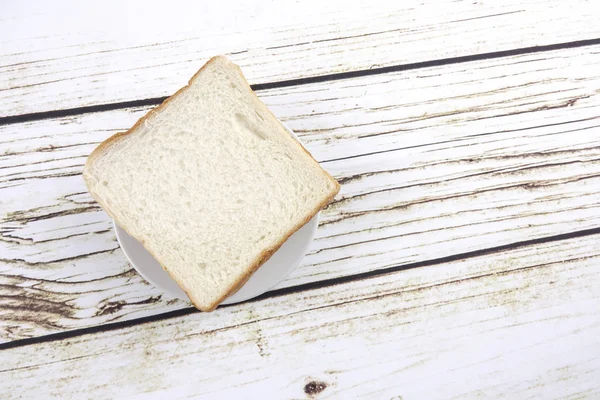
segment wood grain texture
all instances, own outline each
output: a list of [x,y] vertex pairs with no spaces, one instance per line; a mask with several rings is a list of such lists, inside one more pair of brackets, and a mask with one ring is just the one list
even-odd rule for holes
[[0,390],[9,396],[32,398],[195,398],[228,399],[236,397],[298,399],[324,398],[435,399],[515,398],[522,399],[594,399],[600,395],[600,255],[597,244],[600,236],[593,236],[521,248],[510,251],[328,287],[222,308],[212,314],[197,314],[2,351],[4,363],[0,369]]
[[241,65],[252,83],[265,83],[454,57],[600,37],[600,27],[592,2],[584,0],[566,2],[559,0],[531,1],[509,0],[498,1],[414,0],[395,2],[384,0],[362,1],[244,2],[230,2],[227,7],[216,7],[211,3],[188,1],[170,1],[168,7],[152,7],[141,1],[119,2],[110,0],[94,4],[77,4],[62,1],[26,3],[15,1],[4,2],[0,24],[0,117],[101,104],[167,96],[185,84],[189,78],[209,57],[219,53],[226,54]]
[[[600,226],[600,131],[599,48],[585,48],[465,64],[265,91],[258,93],[275,114],[293,128],[316,158],[344,184],[336,201],[323,213],[318,235],[302,265],[279,287],[287,287],[368,272],[492,247]],[[80,174],[85,158],[101,140],[130,126],[148,110],[143,107],[0,127],[0,337],[3,342],[146,316],[188,306],[166,296],[143,282],[127,263],[117,245],[109,220],[87,193]]]

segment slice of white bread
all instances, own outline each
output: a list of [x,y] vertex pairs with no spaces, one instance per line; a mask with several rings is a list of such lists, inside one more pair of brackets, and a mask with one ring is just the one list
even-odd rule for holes
[[128,132],[116,134],[99,145],[89,157],[82,174],[91,193],[109,215],[133,237],[140,241],[182,288],[197,308],[210,312],[229,295],[241,287],[249,278],[283,243],[286,239],[307,222],[338,193],[340,186],[287,131],[252,91],[238,66],[221,56],[213,58],[193,76],[189,84],[141,119]]

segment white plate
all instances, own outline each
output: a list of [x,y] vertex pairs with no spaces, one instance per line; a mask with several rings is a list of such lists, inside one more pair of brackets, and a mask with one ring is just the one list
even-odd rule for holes
[[[318,224],[318,214],[291,236],[270,259],[255,272],[243,287],[220,304],[231,304],[241,302],[258,296],[264,293],[286,278],[300,262],[306,253],[315,234]],[[183,291],[145,248],[142,244],[132,237],[113,220],[117,239],[123,251],[130,262],[141,276],[149,282],[173,297],[188,301],[190,301]],[[291,134],[297,139],[293,132],[286,127]]]

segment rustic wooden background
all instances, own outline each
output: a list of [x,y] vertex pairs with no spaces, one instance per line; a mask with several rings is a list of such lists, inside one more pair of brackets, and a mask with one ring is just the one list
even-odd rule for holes
[[[559,399],[600,399],[600,8],[592,1],[329,1],[268,1],[197,4],[189,1],[77,4],[61,1],[25,3],[10,0],[0,7],[0,398],[272,398],[467,399],[472,398]],[[252,301],[204,314],[148,285],[130,266],[117,244],[109,219],[87,192],[80,174],[87,155],[105,138],[125,129],[184,84],[210,56],[224,53],[242,67],[259,96],[343,185],[340,194],[323,213],[317,237],[300,267],[275,289]]]

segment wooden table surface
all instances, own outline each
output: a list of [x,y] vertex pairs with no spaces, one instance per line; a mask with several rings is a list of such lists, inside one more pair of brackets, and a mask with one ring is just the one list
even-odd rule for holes
[[[600,399],[600,9],[596,1],[532,0],[280,1],[188,2],[24,2],[9,0],[0,6],[0,398],[303,399]],[[211,55],[224,54],[241,66],[260,98],[294,131],[319,162],[342,183],[341,193],[323,212],[317,236],[301,265],[278,287],[251,301],[203,314],[145,282],[128,263],[118,245],[110,220],[88,193],[80,174],[87,155],[104,139],[128,127],[180,87]]]

